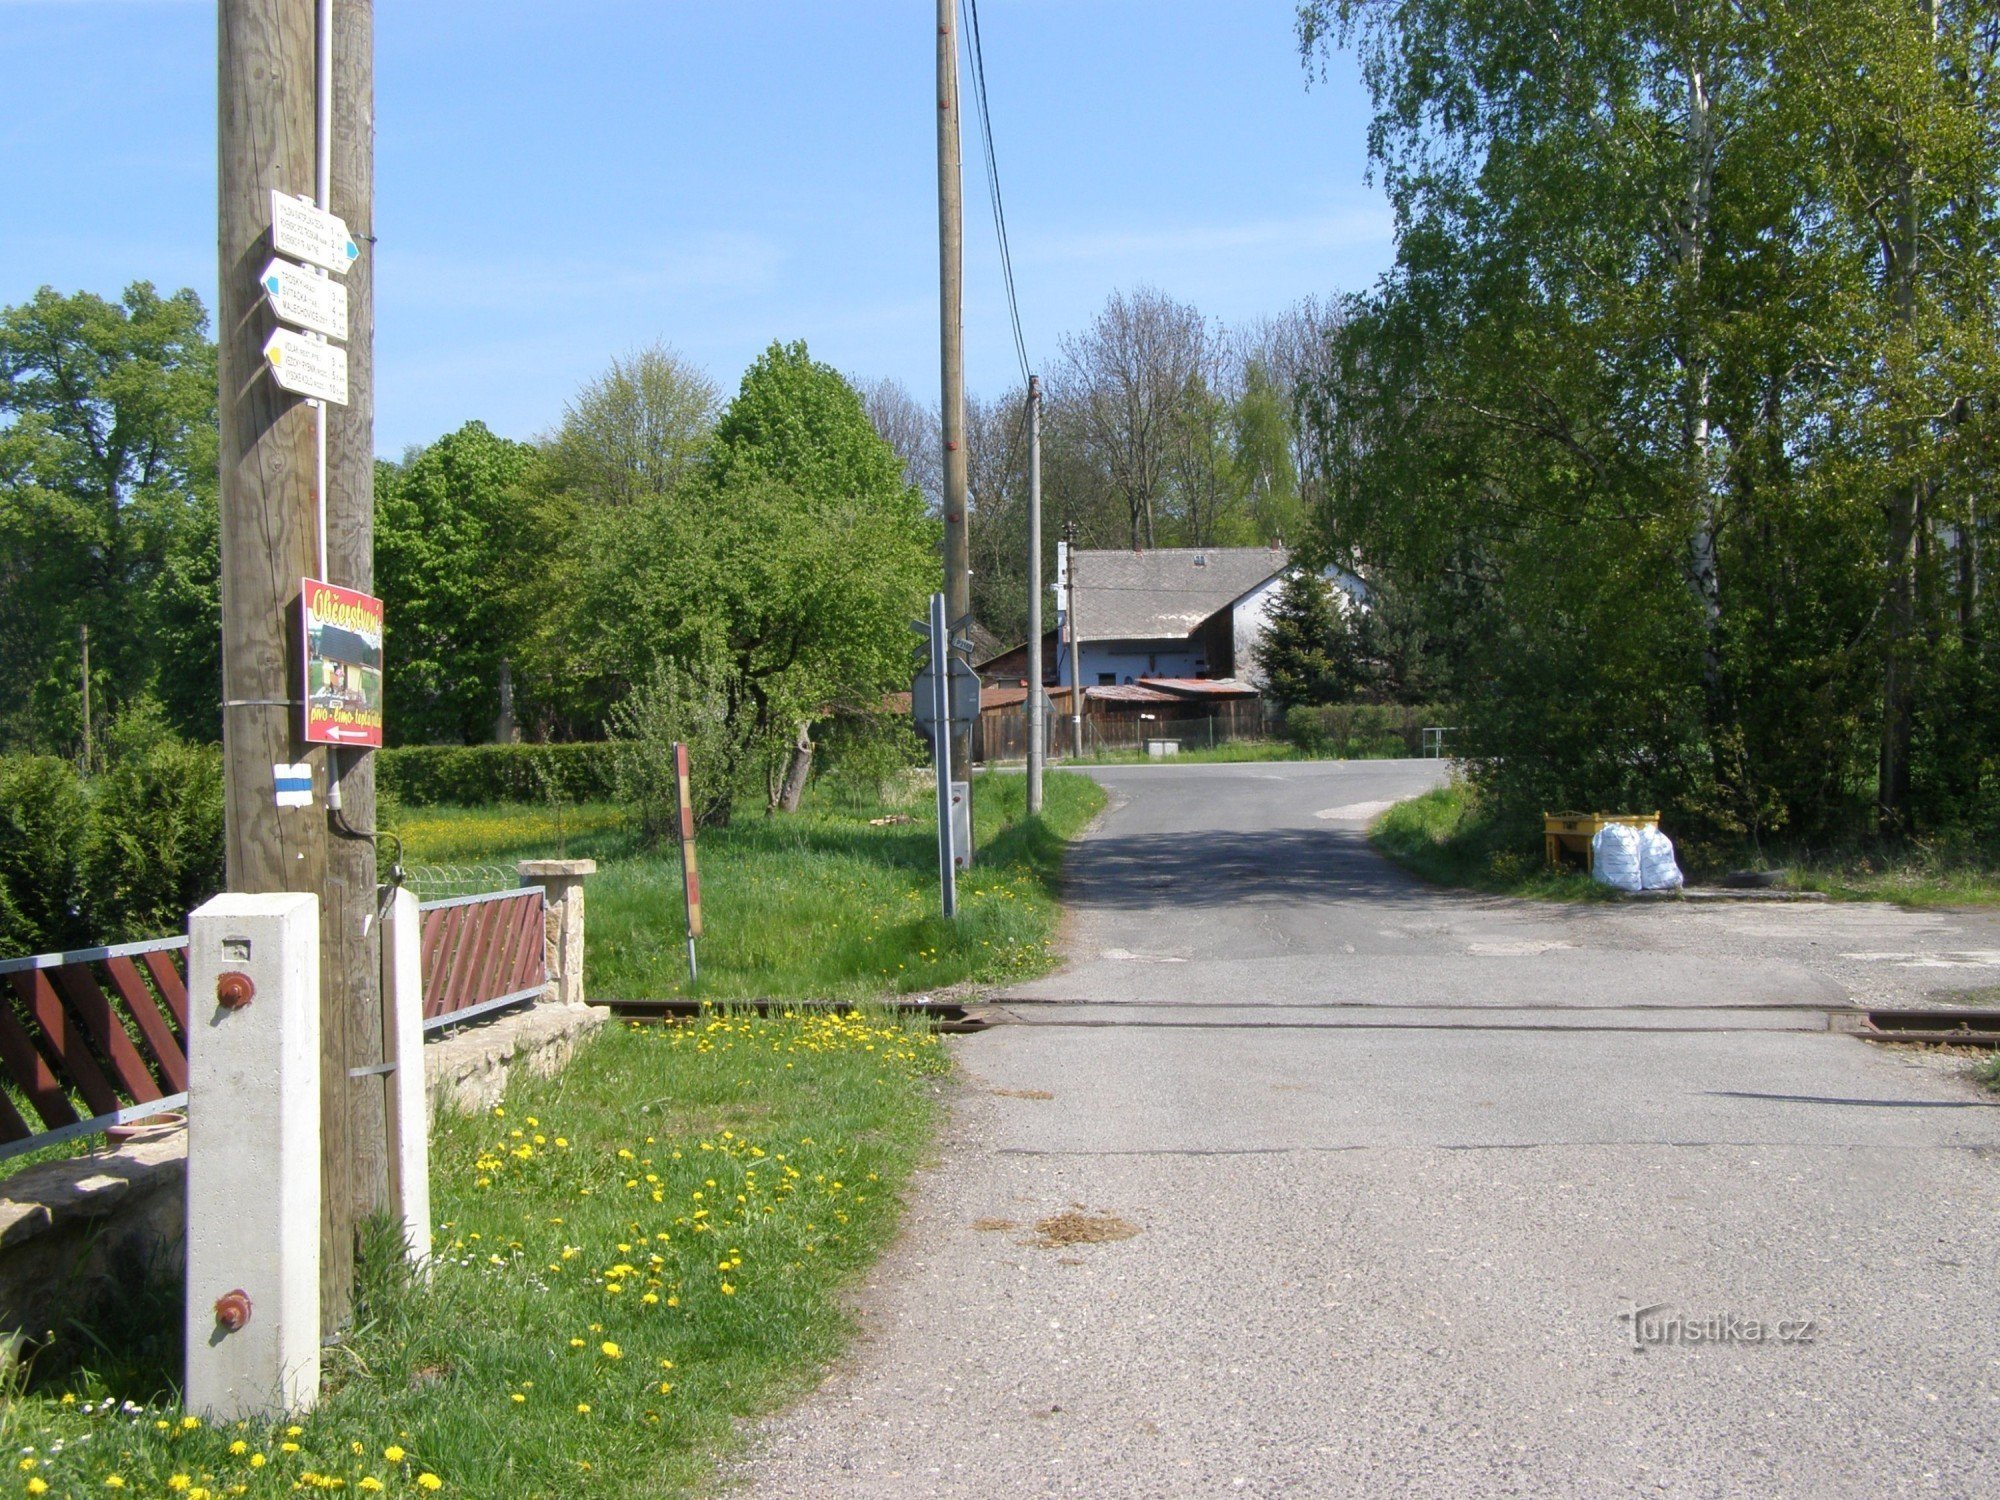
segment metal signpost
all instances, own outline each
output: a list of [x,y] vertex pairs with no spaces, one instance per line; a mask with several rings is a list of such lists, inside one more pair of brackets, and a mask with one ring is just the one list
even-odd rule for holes
[[954,919],[957,910],[956,872],[971,861],[970,784],[954,782],[951,745],[956,733],[968,733],[978,714],[979,680],[976,673],[952,653],[957,632],[946,618],[945,595],[932,594],[928,621],[913,622],[913,629],[927,638],[924,659],[912,686],[912,712],[918,728],[931,742],[936,770],[939,866],[943,915]]

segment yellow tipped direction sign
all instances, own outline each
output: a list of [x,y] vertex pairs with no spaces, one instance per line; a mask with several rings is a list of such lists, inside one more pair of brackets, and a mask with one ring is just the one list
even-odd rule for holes
[[265,358],[278,385],[288,392],[341,405],[349,403],[347,354],[341,348],[290,329],[280,328],[272,333],[264,347]]

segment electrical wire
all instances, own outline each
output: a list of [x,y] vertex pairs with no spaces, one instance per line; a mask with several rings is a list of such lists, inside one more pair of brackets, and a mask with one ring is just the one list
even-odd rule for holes
[[971,71],[989,190],[989,194],[1014,342],[1024,384],[1029,380],[1031,372],[1021,321],[999,179],[984,69],[977,0],[960,0],[962,14],[971,39]]

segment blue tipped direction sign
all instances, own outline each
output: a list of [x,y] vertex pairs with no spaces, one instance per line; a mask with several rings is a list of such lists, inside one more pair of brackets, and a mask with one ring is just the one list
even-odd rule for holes
[[282,322],[336,339],[348,338],[348,292],[340,282],[283,259],[274,258],[265,268],[259,281],[272,311]]
[[359,256],[359,249],[343,219],[306,201],[274,189],[271,193],[271,247],[279,254],[344,275]]

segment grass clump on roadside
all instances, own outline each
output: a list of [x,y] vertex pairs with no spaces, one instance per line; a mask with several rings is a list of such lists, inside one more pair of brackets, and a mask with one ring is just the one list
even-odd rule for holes
[[699,848],[704,903],[700,985],[691,988],[686,972],[680,871],[672,850],[603,866],[589,888],[588,988],[592,994],[622,998],[848,998],[928,991],[966,982],[997,982],[1044,971],[1051,964],[1060,866],[1066,842],[1102,807],[1105,793],[1086,777],[1054,774],[1046,778],[1044,811],[1036,820],[1025,815],[1025,778],[989,772],[973,782],[977,861],[958,875],[959,917],[947,925],[939,910],[935,795],[925,787],[898,802],[828,792],[787,817],[744,816],[702,837]]
[[1517,896],[1571,901],[1610,899],[1612,892],[1581,873],[1548,871],[1542,860],[1539,830],[1510,827],[1484,810],[1474,789],[1456,780],[1393,806],[1376,822],[1370,834],[1375,846],[1400,865],[1435,883]]
[[[1543,865],[1540,827],[1502,819],[1483,806],[1476,789],[1456,781],[1394,806],[1375,826],[1372,836],[1377,848],[1413,872],[1438,883],[1515,896],[1564,900],[1613,899],[1609,891],[1579,872],[1551,872]],[[1786,889],[1819,891],[1840,900],[1885,900],[1912,907],[2000,904],[2000,872],[1971,852],[1916,848],[1886,854],[1861,848],[1789,858],[1767,849],[1761,857],[1746,851],[1682,844],[1678,854],[1691,883],[1711,880],[1736,867],[1783,867]]]
[[429,1287],[410,1282],[376,1246],[352,1333],[326,1353],[322,1405],[293,1424],[200,1425],[172,1405],[173,1356],[147,1369],[93,1349],[80,1334],[58,1381],[52,1349],[0,1413],[19,1494],[206,1497],[314,1492],[481,1497],[673,1497],[707,1485],[716,1459],[738,1442],[739,1424],[807,1388],[850,1333],[837,1293],[894,1233],[900,1191],[932,1131],[943,1051],[928,1028],[881,1013],[803,1016],[710,1015],[682,1027],[617,1027],[587,1044],[559,1077],[521,1079],[498,1109],[442,1120],[432,1140],[436,1255]]

